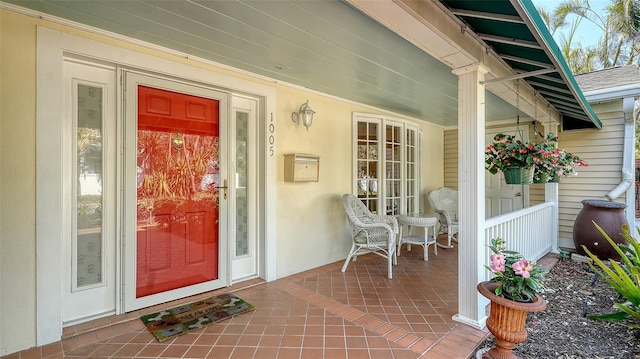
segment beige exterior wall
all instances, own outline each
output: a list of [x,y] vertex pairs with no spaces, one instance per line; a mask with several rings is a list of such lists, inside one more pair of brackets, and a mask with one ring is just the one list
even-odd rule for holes
[[[564,177],[559,185],[559,246],[573,248],[573,225],[576,217],[583,207],[581,201],[585,199],[595,199],[604,200],[606,194],[617,186],[623,180],[621,171],[623,156],[624,128],[624,114],[622,110],[622,100],[600,104],[593,104],[592,107],[600,119],[603,125],[601,130],[586,130],[561,132],[559,138],[559,144],[568,151],[578,156],[587,162],[589,167],[577,167],[578,176]],[[614,200],[624,203],[626,199],[622,196]]]
[[[39,25],[157,56],[262,84],[276,88],[276,130],[277,182],[276,186],[277,234],[277,276],[282,277],[329,263],[345,259],[350,244],[339,196],[351,191],[351,144],[353,112],[381,113],[396,118],[402,117],[244,74],[160,52],[4,10],[0,10],[0,270],[0,356],[36,346],[36,205],[35,199],[36,159],[36,29]],[[423,131],[424,157],[423,190],[440,187],[443,180],[443,131],[440,127],[419,123]],[[283,154],[294,152],[320,155],[320,181],[308,183],[284,183]],[[307,99],[316,112],[313,125],[308,132],[291,121],[291,114]]]
[[458,129],[453,130],[448,130],[444,132],[444,186],[453,189],[458,189]]

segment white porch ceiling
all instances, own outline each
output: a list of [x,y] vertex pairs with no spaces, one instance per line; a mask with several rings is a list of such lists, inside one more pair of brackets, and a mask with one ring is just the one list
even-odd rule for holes
[[[451,73],[451,65],[436,59],[427,51],[397,34],[348,3],[337,1],[289,1],[263,0],[245,1],[177,0],[8,0],[4,2],[45,14],[90,26],[268,77],[444,126],[457,126],[457,77]],[[495,86],[488,88],[508,99],[506,101],[487,91],[486,122],[514,120],[513,93],[507,88]],[[432,37],[434,52],[442,39]],[[456,54],[450,54],[450,60],[455,59]]]

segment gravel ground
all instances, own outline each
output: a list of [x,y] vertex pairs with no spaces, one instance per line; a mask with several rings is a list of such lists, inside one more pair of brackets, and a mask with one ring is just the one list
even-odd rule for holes
[[[547,302],[547,309],[542,312],[528,314],[527,327],[529,338],[523,343],[519,344],[514,352],[524,359],[544,359],[548,358],[561,359],[594,358],[603,359],[640,359],[640,330],[629,330],[624,322],[604,322],[586,318],[584,314],[607,314],[614,311],[613,303],[622,301],[620,296],[600,277],[596,277],[587,264],[571,260],[560,260],[545,277],[545,290],[542,296]],[[494,345],[492,336],[479,347],[488,348]]]

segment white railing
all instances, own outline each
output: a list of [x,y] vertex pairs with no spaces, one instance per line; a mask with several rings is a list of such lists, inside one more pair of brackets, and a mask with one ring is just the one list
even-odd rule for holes
[[[554,216],[555,211],[555,202],[547,202],[536,205],[502,215],[485,220],[485,244],[488,245],[493,238],[500,237],[506,241],[507,249],[516,251],[520,253],[526,258],[530,260],[536,261],[552,250],[557,242],[557,220]],[[486,246],[486,260],[488,265],[490,250]]]

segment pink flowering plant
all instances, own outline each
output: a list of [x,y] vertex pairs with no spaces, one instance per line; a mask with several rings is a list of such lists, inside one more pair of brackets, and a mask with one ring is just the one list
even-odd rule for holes
[[577,156],[568,152],[564,149],[558,149],[558,136],[552,133],[548,133],[543,141],[537,144],[540,155],[534,159],[535,168],[534,179],[539,178],[543,173],[550,177],[565,177],[579,174],[575,171],[575,167],[588,166],[588,164]]
[[510,167],[529,168],[534,166],[536,162],[542,161],[542,157],[539,146],[528,141],[522,141],[511,135],[499,133],[494,136],[494,142],[488,145],[485,150],[485,167],[490,173],[495,174],[499,171],[504,172],[505,169]]
[[490,173],[495,174],[499,171],[504,172],[508,167],[530,168],[534,168],[534,179],[539,180],[544,176],[551,177],[565,177],[569,175],[576,175],[575,167],[582,166],[588,166],[586,162],[581,160],[578,156],[572,154],[563,149],[558,149],[558,136],[550,132],[540,141],[536,143],[517,139],[516,136],[500,133],[494,136],[493,142],[485,148],[485,167]]
[[544,275],[547,271],[541,268],[536,264],[526,259],[519,253],[514,251],[506,250],[506,241],[499,237],[491,240],[490,248],[492,252],[490,256],[490,265],[485,265],[486,268],[491,271],[494,276],[491,281],[499,284],[495,291],[496,295],[504,297],[511,300],[528,302],[534,298],[537,292],[540,292],[543,288]]

